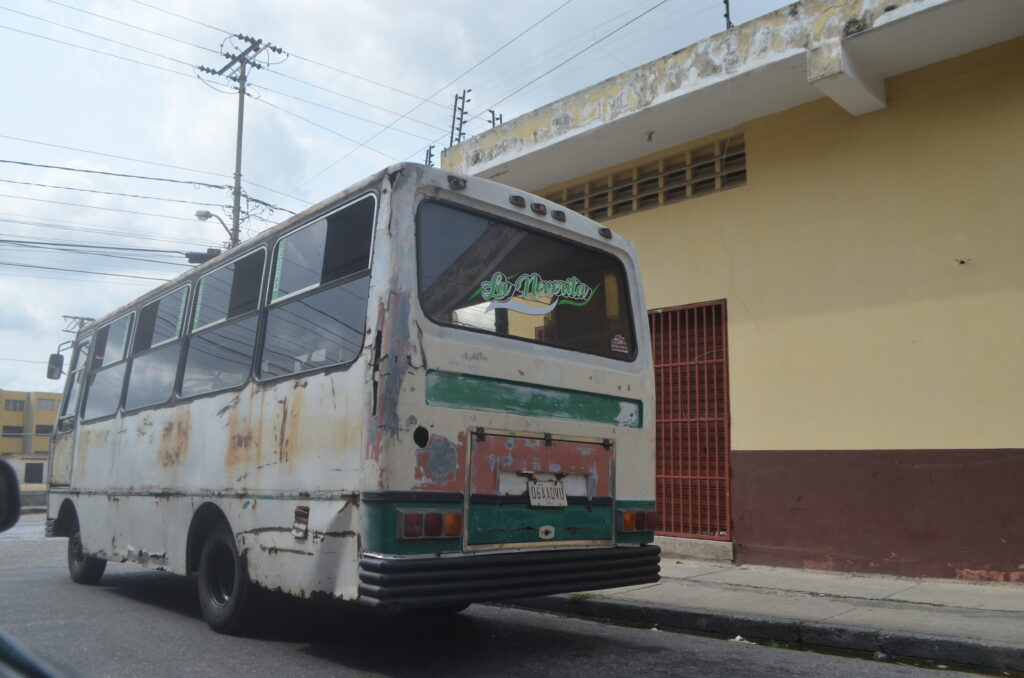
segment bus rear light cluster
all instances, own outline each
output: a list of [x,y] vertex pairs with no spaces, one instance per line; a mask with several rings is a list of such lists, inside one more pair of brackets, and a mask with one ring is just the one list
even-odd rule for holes
[[462,513],[425,510],[398,510],[397,515],[397,531],[400,539],[427,539],[460,537],[462,533]]
[[620,519],[619,523],[620,527],[620,531],[627,532],[653,531],[657,529],[658,523],[658,515],[656,511],[646,511],[620,510],[619,515]]

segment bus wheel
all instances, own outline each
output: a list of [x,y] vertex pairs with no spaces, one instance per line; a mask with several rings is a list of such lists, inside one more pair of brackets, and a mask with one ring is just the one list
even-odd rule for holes
[[98,584],[105,570],[106,564],[105,560],[84,554],[81,538],[81,533],[77,517],[75,517],[70,536],[68,540],[67,558],[69,573],[72,580],[77,583],[91,585]]
[[200,606],[204,617],[210,627],[217,632],[229,634],[239,632],[248,621],[247,609],[251,593],[251,587],[232,532],[226,523],[222,522],[211,529],[204,542],[200,557],[198,575],[198,592]]

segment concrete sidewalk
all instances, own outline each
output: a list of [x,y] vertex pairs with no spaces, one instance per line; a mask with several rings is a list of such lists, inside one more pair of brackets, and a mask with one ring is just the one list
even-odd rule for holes
[[662,580],[656,584],[615,589],[599,593],[542,597],[515,601],[515,605],[588,617],[773,642],[861,652],[980,667],[990,670],[1024,672],[1024,583],[996,583],[854,574],[744,565],[739,567],[723,561],[682,560],[667,556],[662,559]]

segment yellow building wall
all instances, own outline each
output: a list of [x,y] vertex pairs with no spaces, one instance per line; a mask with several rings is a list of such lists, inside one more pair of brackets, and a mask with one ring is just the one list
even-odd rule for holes
[[[46,489],[47,467],[49,461],[50,435],[33,435],[37,426],[55,426],[61,397],[60,393],[0,391],[0,426],[21,426],[24,432],[20,435],[0,438],[0,455],[13,466],[21,484],[22,491],[41,491]],[[25,463],[43,463],[43,483],[24,483]],[[24,403],[24,410],[19,412],[8,411],[5,406],[5,400],[16,400]],[[52,409],[41,409],[40,405],[42,400],[49,400],[52,404]]]
[[746,138],[748,177],[746,186],[610,220],[607,224],[633,241],[638,247],[649,309],[727,298],[733,449],[764,450],[1017,448],[1024,437],[1024,180],[1024,39],[1017,39],[887,80],[888,107],[856,118],[826,98],[737,127]]
[[[27,392],[0,391],[0,427],[7,426],[16,426],[26,429],[30,406],[27,400]],[[0,454],[9,455],[22,453],[24,446],[23,436],[1,436],[0,441]],[[24,402],[23,411],[8,410],[5,403],[10,400]]]

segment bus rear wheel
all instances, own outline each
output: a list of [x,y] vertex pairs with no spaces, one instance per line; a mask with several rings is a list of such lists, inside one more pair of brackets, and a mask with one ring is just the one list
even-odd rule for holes
[[200,557],[198,575],[198,595],[202,613],[209,626],[215,631],[227,634],[238,633],[249,621],[251,602],[251,586],[233,534],[227,524],[223,522],[211,529],[204,542]]
[[103,576],[107,561],[86,554],[83,548],[80,527],[76,516],[68,541],[67,560],[70,577],[75,583],[90,585],[97,584]]

